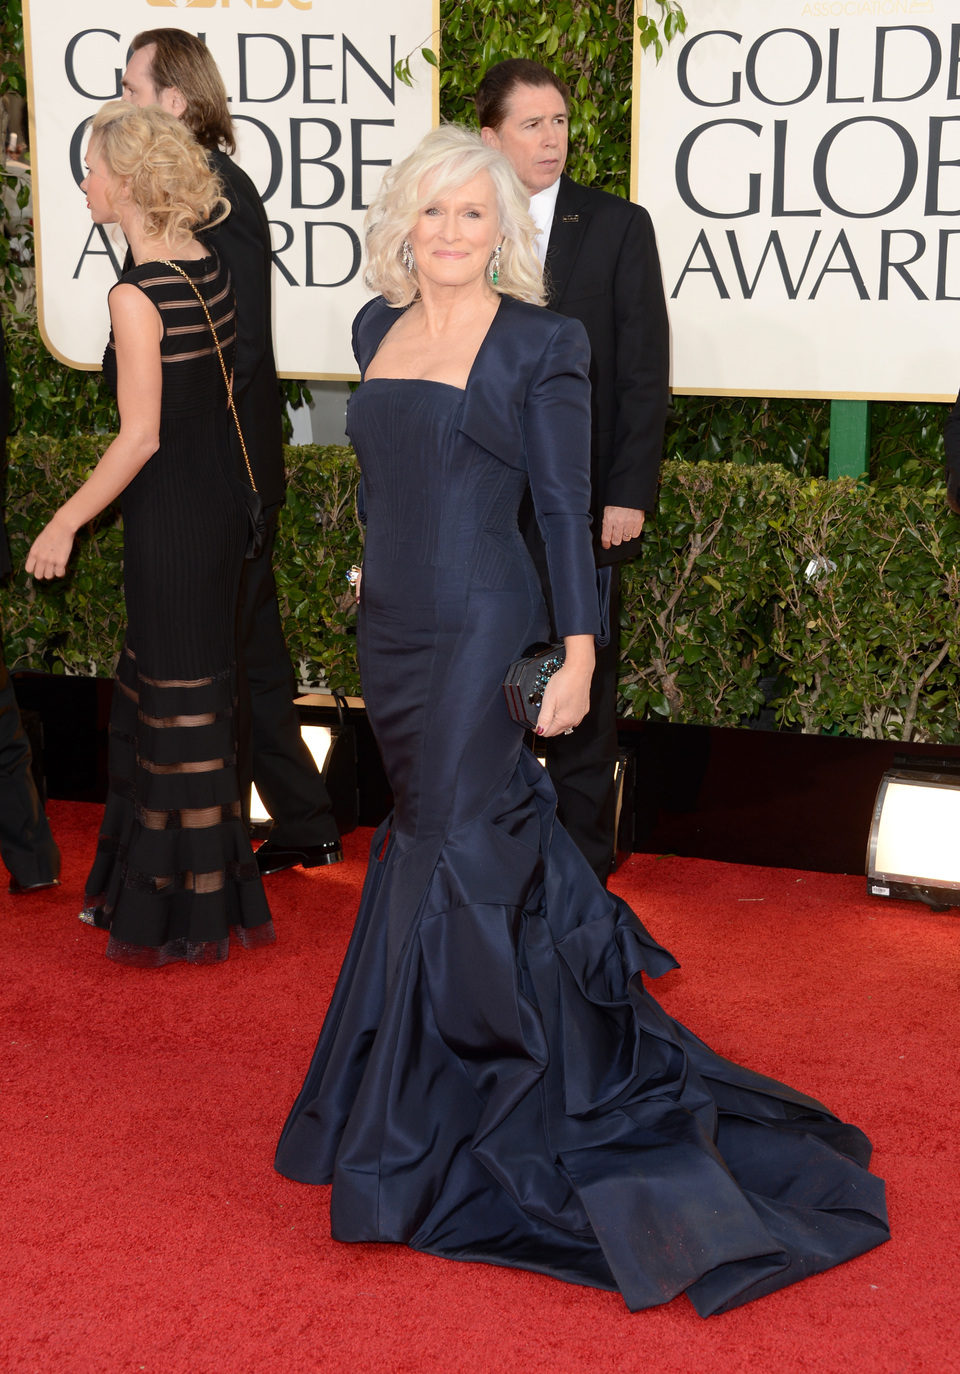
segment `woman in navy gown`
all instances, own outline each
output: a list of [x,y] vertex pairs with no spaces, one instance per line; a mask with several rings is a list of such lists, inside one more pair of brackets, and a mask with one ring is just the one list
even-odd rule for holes
[[363,694],[395,797],[395,811],[376,834],[355,930],[309,1072],[278,1143],[277,1169],[294,1180],[332,1185],[332,1231],[340,1241],[400,1242],[445,1257],[517,1266],[620,1292],[632,1310],[662,1303],[685,1290],[702,1316],[727,1309],[868,1250],[888,1237],[882,1182],[867,1172],[870,1142],[813,1099],[717,1056],[660,1008],[641,981],[676,966],[623,902],[605,890],[556,820],[553,788],[506,709],[500,684],[508,664],[548,631],[542,593],[517,525],[517,509],[528,483],[547,550],[556,619],[568,657],[545,691],[537,732],[547,736],[575,727],[586,711],[599,609],[589,530],[589,349],[580,323],[545,311],[526,198],[507,161],[465,130],[444,127],[389,173],[368,217],[368,285],[382,293],[356,317],[353,341],[363,380],[350,402],[348,426],[361,465],[366,532],[359,628]]

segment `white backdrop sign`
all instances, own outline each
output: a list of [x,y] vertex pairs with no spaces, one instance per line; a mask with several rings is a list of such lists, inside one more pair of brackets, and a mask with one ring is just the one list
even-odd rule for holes
[[368,296],[361,279],[361,229],[364,212],[387,166],[403,157],[436,121],[437,92],[434,72],[417,56],[412,88],[397,81],[393,63],[430,41],[437,27],[438,0],[358,0],[350,5],[323,0],[84,0],[24,0],[41,331],[49,349],[74,367],[99,367],[108,329],[106,295],[126,251],[117,230],[93,228],[80,191],[86,122],[106,100],[118,98],[130,40],[140,31],[172,24],[204,37],[223,75],[236,125],[239,162],[251,176],[266,204],[274,250],[275,337],[279,370],[285,375],[312,378],[356,375],[349,339],[352,316]]
[[960,383],[960,21],[957,0],[687,0],[688,33],[669,47],[660,63],[641,57],[636,115],[636,199],[649,208],[657,230],[673,333],[673,388],[688,393],[952,399]]

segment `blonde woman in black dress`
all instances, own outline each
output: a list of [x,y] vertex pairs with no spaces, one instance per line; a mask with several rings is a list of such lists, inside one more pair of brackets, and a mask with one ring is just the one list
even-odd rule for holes
[[[93,119],[83,188],[94,224],[119,224],[130,246],[134,266],[109,293],[111,335],[104,361],[104,373],[117,398],[121,428],[89,477],[40,532],[28,556],[26,570],[38,578],[64,576],[77,531],[120,496],[125,536],[124,589],[128,624],[115,687],[110,740],[110,792],[81,918],[110,932],[107,955],[119,961],[154,967],[176,960],[206,962],[226,957],[231,929],[245,946],[274,939],[269,912],[241,816],[235,761],[234,674],[234,614],[246,534],[246,516],[231,456],[227,386],[237,331],[229,273],[195,235],[196,228],[226,213],[218,182],[190,131],[164,111],[111,101]],[[219,336],[223,367],[207,315]]]

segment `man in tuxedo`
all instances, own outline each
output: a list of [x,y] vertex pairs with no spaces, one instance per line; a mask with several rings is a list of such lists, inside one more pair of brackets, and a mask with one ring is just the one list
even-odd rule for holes
[[[564,174],[568,136],[568,91],[549,69],[526,59],[509,59],[488,69],[475,97],[483,141],[505,153],[531,196],[530,211],[537,225],[549,307],[583,322],[591,345],[593,518],[597,566],[610,569],[610,643],[598,651],[589,713],[574,733],[546,741],[547,766],[557,791],[559,817],[603,882],[610,873],[615,845],[616,694],[619,653],[619,563],[637,555],[646,512],[656,507],[668,393],[668,324],[653,225],[646,210],[614,195],[579,185]],[[531,519],[527,536],[536,559],[539,536]]]
[[[11,679],[0,654],[0,854],[10,874],[9,891],[16,895],[57,885],[60,869],[60,853],[51,833],[33,777],[31,747],[23,729]],[[6,443],[9,415],[9,397],[2,325],[0,321],[0,578],[5,578],[12,569],[3,522],[6,488]]]
[[[341,860],[340,841],[327,789],[303,740],[295,704],[296,682],[283,634],[271,561],[279,511],[286,493],[282,454],[282,406],[272,343],[271,247],[267,214],[252,182],[229,155],[235,151],[233,127],[221,74],[203,41],[174,27],[145,31],[135,36],[122,82],[123,98],[137,105],[158,104],[188,125],[205,150],[231,204],[230,214],[204,236],[229,268],[236,298],[238,335],[233,387],[237,411],[266,518],[267,534],[261,554],[245,562],[238,607],[239,771],[243,796],[248,797],[252,781],[274,822],[268,839],[255,854],[262,875],[299,865],[312,867]],[[238,472],[245,470],[237,445]]]

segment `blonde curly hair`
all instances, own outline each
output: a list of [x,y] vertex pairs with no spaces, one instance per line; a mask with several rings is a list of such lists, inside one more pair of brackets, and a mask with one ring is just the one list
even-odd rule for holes
[[208,163],[206,153],[183,122],[156,106],[139,107],[122,100],[106,103],[90,121],[90,148],[102,158],[109,172],[125,182],[132,203],[141,211],[146,238],[176,241],[222,221],[231,210],[223,195],[221,182]]
[[483,171],[489,174],[495,191],[502,243],[498,282],[487,281],[495,292],[542,305],[545,299],[540,262],[535,247],[537,228],[529,213],[529,196],[505,155],[484,143],[477,132],[455,124],[445,124],[427,134],[408,157],[387,171],[365,218],[367,264],[364,279],[367,286],[397,308],[409,305],[420,293],[415,267],[409,272],[403,263],[403,244],[425,205],[460,188]]

